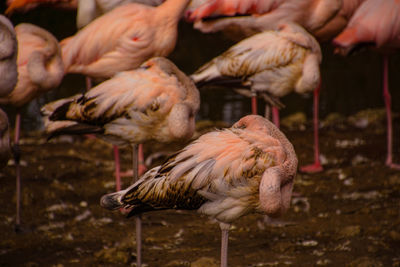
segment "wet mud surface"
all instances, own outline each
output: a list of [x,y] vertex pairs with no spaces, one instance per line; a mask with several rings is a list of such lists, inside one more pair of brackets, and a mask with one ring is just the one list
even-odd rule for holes
[[[355,127],[365,126],[365,120],[358,118],[353,119],[331,116],[322,123],[320,140],[324,171],[316,174],[297,174],[291,208],[286,215],[278,220],[269,221],[261,215],[253,214],[242,218],[233,224],[229,242],[229,266],[400,266],[400,171],[391,170],[384,165],[386,150],[385,119],[381,117],[371,122],[364,128]],[[12,162],[1,171],[0,182],[1,205],[0,220],[0,266],[135,266],[135,249],[134,220],[125,218],[119,211],[113,212],[102,209],[98,203],[103,194],[114,191],[114,169],[111,146],[99,140],[76,137],[67,137],[47,142],[40,132],[24,132],[22,140],[22,232],[14,233],[15,195],[15,169]],[[217,223],[195,212],[181,211],[160,211],[143,215],[143,261],[146,266],[219,266],[220,231]],[[311,121],[299,125],[295,119],[294,125],[286,124],[282,129],[294,145],[301,165],[311,163],[313,150]],[[147,144],[145,148],[146,157],[154,151],[174,151],[185,144],[165,146]],[[400,119],[395,119],[395,159],[400,160]],[[130,149],[122,149],[123,170],[129,169],[131,161]],[[128,186],[131,178],[127,177],[123,179],[123,186]],[[161,161],[162,157],[152,163],[156,164]]]

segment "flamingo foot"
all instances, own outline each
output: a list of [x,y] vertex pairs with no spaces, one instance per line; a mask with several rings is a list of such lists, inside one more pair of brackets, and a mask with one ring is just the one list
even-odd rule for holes
[[400,164],[390,163],[387,162],[386,164],[389,168],[397,170],[400,170]]
[[317,173],[323,171],[323,169],[322,165],[318,162],[316,162],[316,163],[300,167],[300,171],[304,173]]

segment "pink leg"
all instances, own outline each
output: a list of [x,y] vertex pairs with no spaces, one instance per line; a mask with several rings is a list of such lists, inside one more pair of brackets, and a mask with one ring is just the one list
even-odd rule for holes
[[252,113],[253,115],[257,115],[258,114],[257,111],[257,97],[255,93],[251,98],[251,107]]
[[277,128],[280,128],[279,111],[278,108],[274,107],[272,107],[272,118],[273,122]]
[[314,173],[322,171],[323,169],[322,164],[321,166],[319,155],[320,155],[319,150],[319,141],[318,126],[319,100],[319,95],[321,84],[319,84],[317,88],[314,91],[314,102],[313,113],[314,135],[314,164],[304,166],[300,168],[300,171],[303,172],[310,173]]
[[383,59],[383,93],[385,104],[387,116],[387,154],[386,165],[394,169],[399,169],[400,171],[400,164],[394,164],[392,158],[393,151],[392,150],[393,146],[393,142],[392,138],[393,134],[392,122],[391,105],[391,96],[389,91],[388,78],[388,57],[386,54]]
[[116,191],[120,191],[121,189],[120,169],[120,160],[118,146],[114,145],[113,146],[114,157],[115,165],[115,169],[116,187]]
[[21,116],[19,112],[18,112],[16,116],[15,126],[14,145],[14,158],[16,169],[16,216],[15,231],[18,232],[20,231],[20,214],[21,194],[21,185],[20,164],[20,149],[19,145],[20,129],[20,124]]
[[220,223],[221,233],[222,231],[221,240],[221,267],[227,267],[228,265],[228,250],[229,232],[230,224],[222,223]]
[[89,91],[92,87],[92,81],[90,77],[86,76],[85,78],[86,86],[86,91]]
[[138,177],[140,177],[147,169],[147,168],[144,162],[144,155],[143,144],[139,144],[138,147]]
[[[140,177],[146,170],[147,172],[147,168],[144,162],[144,155],[143,148],[143,144],[139,144],[138,147],[138,156],[137,154],[138,160],[138,177]],[[133,170],[129,170],[125,172],[123,172],[121,173],[121,177],[124,177],[133,176]]]

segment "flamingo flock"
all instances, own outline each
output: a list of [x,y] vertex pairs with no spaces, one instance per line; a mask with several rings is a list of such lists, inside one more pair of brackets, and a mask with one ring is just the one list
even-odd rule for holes
[[[72,73],[87,76],[87,92],[48,103],[41,110],[47,134],[51,137],[68,134],[93,134],[115,145],[133,147],[133,181],[131,186],[120,191],[118,154],[116,153],[117,192],[105,194],[99,204],[106,209],[128,211],[130,216],[136,216],[137,267],[142,265],[141,244],[141,213],[166,209],[195,210],[218,221],[222,232],[221,245],[221,266],[228,267],[228,234],[231,224],[237,219],[250,213],[260,213],[273,217],[280,216],[289,208],[298,162],[294,147],[279,128],[279,109],[284,106],[279,99],[289,93],[314,94],[314,163],[299,169],[304,172],[319,172],[323,170],[320,161],[318,135],[318,102],[321,83],[320,65],[322,60],[320,42],[332,42],[336,52],[345,56],[364,46],[384,53],[384,96],[387,114],[388,140],[386,164],[391,168],[400,169],[400,165],[392,161],[392,127],[390,95],[388,85],[388,54],[400,47],[400,2],[396,0],[300,0],[109,0],[8,0],[7,14],[23,12],[42,4],[77,10],[77,33],[59,42],[50,32],[32,24],[22,23],[14,27],[7,17],[0,15],[0,103],[20,108],[47,91],[59,87],[65,74]],[[164,163],[145,172],[143,165],[139,171],[138,161],[143,161],[142,148],[138,154],[138,145],[151,140],[164,143],[190,139],[195,131],[195,119],[200,107],[200,89],[217,86],[229,88],[252,99],[252,115],[244,116],[230,128],[215,130],[201,136],[167,159]],[[238,43],[200,67],[189,76],[166,57],[175,49],[178,37],[178,24],[182,18],[204,33],[223,31]],[[8,115],[0,109],[0,167],[4,167],[13,153],[16,168],[16,230],[20,228],[20,180],[19,151],[20,115],[17,114],[13,145],[10,141]],[[256,97],[262,97],[272,109],[272,124],[269,120],[269,108],[264,117],[257,114]]]

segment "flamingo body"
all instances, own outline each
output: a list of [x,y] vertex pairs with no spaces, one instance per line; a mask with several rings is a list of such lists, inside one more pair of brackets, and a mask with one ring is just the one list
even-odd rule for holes
[[[232,0],[211,0],[191,11],[187,13],[186,17],[190,20],[194,20],[194,28],[206,33],[224,30],[235,36],[247,37],[262,31],[274,29],[281,23],[290,22],[294,22],[302,26],[309,32],[314,33],[320,29],[330,21],[339,11],[342,5],[342,0],[336,0],[329,1],[319,0],[254,0],[250,1]],[[232,17],[217,18],[222,15],[227,15]],[[233,16],[233,14],[240,14],[246,16]],[[213,19],[213,15],[218,17]],[[232,11],[232,5],[235,12]]]
[[249,115],[240,120],[228,129],[207,133],[190,144],[168,160],[163,165],[153,168],[144,174],[141,179],[126,189],[115,193],[103,196],[101,202],[102,206],[111,209],[115,209],[122,206],[133,207],[132,214],[138,213],[149,210],[166,209],[195,209],[224,223],[230,223],[242,216],[252,212],[257,212],[275,216],[281,214],[289,207],[292,188],[297,166],[297,159],[293,147],[283,134],[271,123],[266,119],[256,115]]
[[396,0],[387,0],[383,2],[375,0],[366,0],[360,6],[353,15],[346,28],[333,41],[336,46],[340,47],[343,54],[346,54],[352,50],[357,45],[363,44],[372,45],[380,49],[395,49],[400,47],[400,2]]
[[0,103],[13,105],[19,107],[29,102],[41,94],[51,89],[56,87],[60,84],[64,74],[64,69],[62,61],[60,48],[56,39],[51,33],[37,26],[23,22],[15,27],[18,43],[18,55],[17,59],[18,71],[18,81],[16,87],[11,93],[4,97],[0,98]]
[[277,97],[281,97],[293,91],[300,93],[305,93],[314,90],[320,81],[319,66],[322,57],[319,45],[314,38],[298,25],[292,24],[283,24],[278,31],[268,31],[257,34],[242,41],[233,46],[221,55],[215,58],[203,66],[191,76],[196,83],[206,83],[214,80],[227,79],[239,79],[242,86],[250,87],[252,91],[259,92],[266,92]]
[[95,133],[117,145],[136,144],[152,140],[167,142],[191,137],[194,131],[194,117],[199,108],[199,94],[193,82],[171,62],[164,58],[152,58],[144,63],[136,70],[122,72],[95,87],[84,95],[79,95],[66,99],[59,100],[48,104],[43,107],[42,112],[45,116],[45,125],[47,132],[56,135],[60,134]]
[[103,196],[100,202],[101,206],[113,210],[121,207],[132,208],[129,215],[133,215],[148,211],[167,209],[178,209],[195,210],[218,220],[222,231],[221,254],[221,266],[227,266],[228,229],[231,223],[242,216],[255,212],[276,216],[280,215],[289,207],[294,178],[296,174],[297,160],[293,147],[283,134],[269,121],[257,115],[251,115],[243,118],[228,129],[210,132],[200,137],[170,158],[162,165],[148,171],[135,183],[126,189],[121,191]]
[[17,53],[18,49],[15,30],[11,22],[4,16],[0,15],[0,73],[1,77],[0,82],[0,97],[7,95],[13,90],[17,82],[17,78],[18,74],[17,69]]
[[63,58],[67,72],[74,73],[80,73],[91,77],[104,79],[109,78],[121,71],[130,70],[137,67],[146,60],[155,56],[167,56],[175,47],[177,35],[177,24],[181,15],[189,0],[169,0],[157,7],[152,7],[133,3],[118,7],[98,18],[81,30],[75,35],[63,40],[61,43]]

